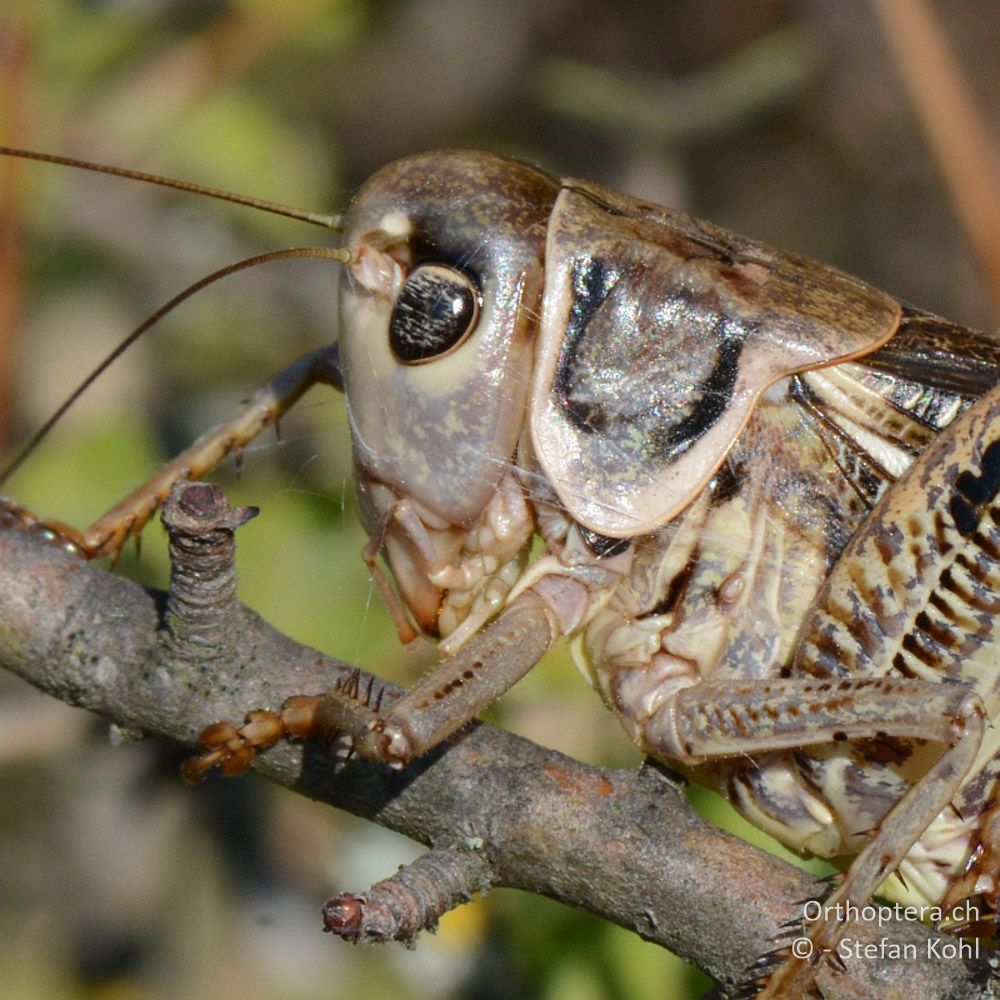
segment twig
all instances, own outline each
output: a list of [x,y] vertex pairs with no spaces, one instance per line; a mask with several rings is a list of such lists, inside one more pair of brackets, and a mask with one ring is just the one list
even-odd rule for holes
[[[450,904],[490,884],[530,890],[596,913],[680,954],[725,983],[739,983],[757,958],[788,937],[787,921],[802,913],[794,901],[815,896],[818,888],[809,876],[700,820],[654,767],[635,773],[593,768],[486,725],[473,724],[443,747],[399,772],[368,760],[333,760],[323,747],[280,744],[259,758],[255,768],[272,780],[391,828],[435,849],[417,866],[363,894],[362,913],[352,914],[345,895],[328,915],[370,938],[375,915],[391,894],[404,899],[403,918],[389,916],[390,936],[409,937]],[[319,693],[352,678],[351,668],[289,640],[241,605],[235,608],[236,650],[225,650],[212,662],[211,685],[185,662],[176,661],[177,644],[162,641],[167,625],[164,595],[149,593],[22,532],[0,530],[0,663],[62,700],[101,713],[120,726],[193,744],[202,727],[254,707],[276,707],[292,694]],[[876,946],[883,937],[914,949],[915,961],[874,963],[849,960],[847,976],[825,968],[819,977],[826,996],[985,997],[986,965],[933,957],[928,944],[938,938],[924,925],[894,922],[857,926],[854,940]],[[425,881],[434,869],[448,873],[431,891]],[[398,698],[399,690],[386,685],[386,699]]]
[[922,0],[877,0],[875,7],[882,20],[897,65],[913,104],[914,110],[929,141],[955,209],[987,279],[996,311],[1000,313],[1000,154],[943,31],[931,5]]
[[482,841],[471,836],[465,846],[430,850],[411,864],[403,867],[394,875],[374,885],[366,893],[343,892],[329,900],[323,908],[325,930],[354,943],[378,943],[387,941],[412,942],[420,931],[434,929],[439,918],[455,907],[470,900],[476,892],[484,892],[492,887],[493,871],[481,848]]

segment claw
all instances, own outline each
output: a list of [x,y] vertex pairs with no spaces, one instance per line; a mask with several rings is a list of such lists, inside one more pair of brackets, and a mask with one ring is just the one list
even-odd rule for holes
[[847,973],[847,967],[842,956],[840,954],[836,949],[832,949],[825,952],[827,959],[840,973]]
[[0,497],[0,529],[21,531],[41,538],[50,544],[82,558],[91,559],[92,555],[81,532],[59,521],[42,517],[8,499]]
[[181,769],[184,780],[195,783],[216,767],[224,776],[237,776],[251,767],[258,753],[269,748],[283,738],[305,740],[316,736],[316,708],[323,699],[318,696],[296,696],[285,700],[280,713],[264,710],[254,710],[247,714],[244,724],[238,728],[230,721],[218,722],[206,728],[199,737],[198,743],[206,752],[189,758],[183,762]]
[[762,954],[754,961],[754,966],[764,966],[774,962],[778,958],[783,958],[789,951],[789,946],[785,945]]

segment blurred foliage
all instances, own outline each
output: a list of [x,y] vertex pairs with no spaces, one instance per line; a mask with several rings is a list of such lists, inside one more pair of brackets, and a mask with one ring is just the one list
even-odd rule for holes
[[[164,173],[309,208],[338,210],[367,173],[400,154],[447,145],[487,146],[693,212],[779,245],[820,257],[964,323],[992,325],[988,304],[866,6],[771,1],[741,6],[714,0],[643,2],[460,0],[7,0],[0,12],[1,141]],[[415,845],[253,781],[180,787],[175,749],[148,745],[110,748],[103,728],[4,679],[0,724],[0,901],[0,983],[10,1000],[78,998],[401,996],[419,998],[518,996],[548,1000],[698,996],[707,981],[673,957],[627,932],[542,899],[501,891],[452,914],[415,949],[354,950],[318,934],[318,905],[335,889],[362,889],[417,853]],[[239,256],[325,238],[285,220],[62,169],[7,161],[0,172],[0,289],[0,432],[9,447],[39,423],[118,338],[187,282]],[[99,383],[6,490],[27,505],[81,527],[292,359],[335,336],[335,282],[327,264],[299,262],[232,278],[179,309]],[[274,435],[248,449],[239,481],[229,466],[218,474],[234,500],[263,508],[240,538],[241,597],[292,636],[403,683],[434,658],[432,648],[402,653],[362,566],[343,404],[331,391],[314,390]],[[556,656],[502,701],[491,717],[543,743],[595,762],[635,767],[639,757],[563,656]],[[952,8],[949,24],[990,114],[998,115],[997,5],[981,0]],[[154,526],[121,571],[162,587],[166,570],[160,530]],[[718,815],[719,801],[699,795],[700,806]]]

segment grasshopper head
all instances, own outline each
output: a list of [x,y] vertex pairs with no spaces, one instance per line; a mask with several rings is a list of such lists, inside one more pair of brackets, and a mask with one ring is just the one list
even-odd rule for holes
[[546,226],[559,186],[554,179],[530,165],[483,153],[437,152],[404,159],[378,172],[359,192],[344,219],[345,240],[354,257],[342,284],[340,353],[365,525],[382,542],[403,596],[424,632],[451,630],[439,617],[446,593],[464,591],[454,570],[483,590],[508,561],[515,537],[518,551],[530,535],[530,513],[512,515],[529,526],[509,532],[510,510],[497,511],[494,500],[507,476],[524,423],[542,283]]

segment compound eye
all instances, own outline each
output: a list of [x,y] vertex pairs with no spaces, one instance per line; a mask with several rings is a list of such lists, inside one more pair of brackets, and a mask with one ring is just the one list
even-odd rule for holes
[[459,346],[474,329],[479,315],[480,292],[469,275],[445,265],[427,264],[416,267],[406,279],[394,306],[389,327],[390,346],[396,358],[404,364],[419,364],[437,358]]

